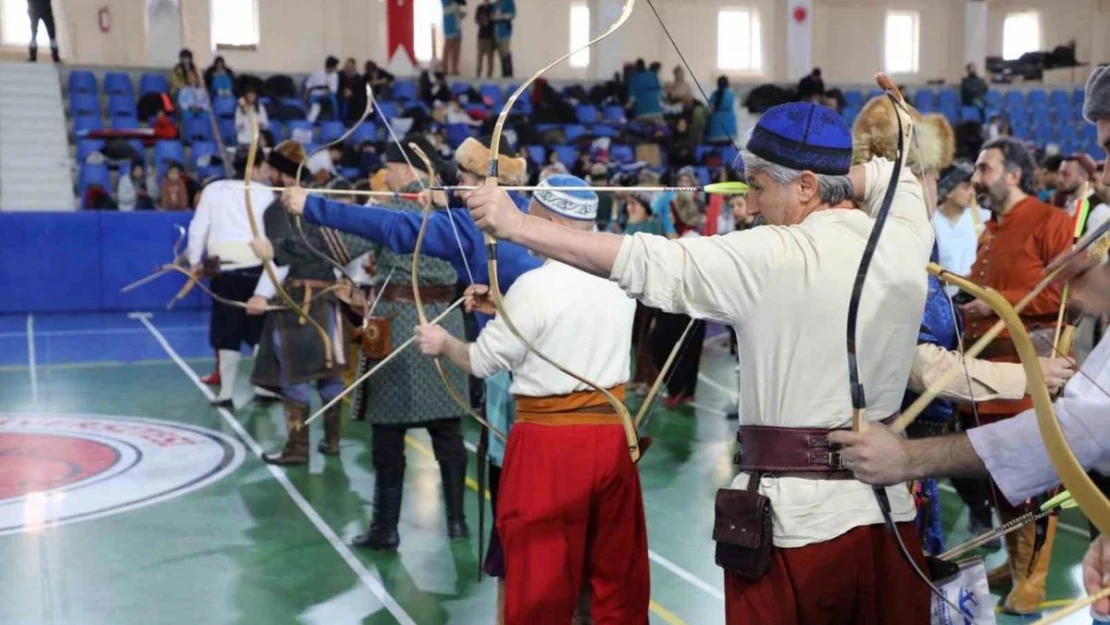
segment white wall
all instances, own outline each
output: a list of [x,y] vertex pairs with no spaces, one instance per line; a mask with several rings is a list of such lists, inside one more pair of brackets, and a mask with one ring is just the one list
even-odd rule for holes
[[[967,0],[813,0],[813,62],[823,68],[828,83],[870,83],[875,72],[882,69],[884,13],[890,8],[920,12],[920,72],[896,77],[901,83],[919,83],[931,79],[957,80],[962,74],[965,53],[964,26]],[[219,51],[238,71],[308,71],[317,67],[326,55],[385,61],[385,0],[260,0],[260,45],[253,51]],[[744,6],[758,9],[763,27],[764,76],[733,77],[734,82],[786,81],[787,77],[786,32],[793,4],[788,0],[652,0],[698,78],[709,89],[720,72],[716,69],[716,14],[722,8]],[[143,0],[54,0],[55,9],[63,23],[63,54],[74,64],[148,66],[150,46]],[[1002,23],[1007,11],[1040,10],[1046,48],[1076,38],[1081,61],[1110,61],[1110,0],[988,0],[987,54],[1001,54]],[[547,74],[555,78],[597,78],[611,75],[624,61],[639,58],[661,61],[668,71],[680,61],[645,0],[638,0],[634,13],[625,27],[591,51],[591,67],[576,70],[565,63]],[[569,0],[517,0],[518,16],[514,28],[514,62],[519,78],[527,76],[569,50]],[[210,34],[210,0],[182,0],[182,43],[193,50],[198,64],[206,65],[213,56]],[[591,8],[592,34],[602,33],[620,12],[625,0],[583,0]],[[471,0],[464,26],[462,65],[468,71],[474,69],[476,41],[473,11],[476,0]],[[112,13],[112,31],[102,34],[97,25],[97,10],[103,5]],[[1087,71],[1078,70],[1079,81]]]

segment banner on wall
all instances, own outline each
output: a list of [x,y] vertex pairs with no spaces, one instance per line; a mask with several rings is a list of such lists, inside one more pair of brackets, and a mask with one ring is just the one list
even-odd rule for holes
[[389,61],[389,71],[401,75],[413,73],[416,66],[414,46],[414,6],[415,0],[387,0],[387,57]]

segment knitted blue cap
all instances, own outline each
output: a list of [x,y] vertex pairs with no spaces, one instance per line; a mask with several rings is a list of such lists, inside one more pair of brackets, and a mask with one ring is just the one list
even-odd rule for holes
[[795,170],[807,170],[818,174],[835,175],[846,175],[850,169],[852,158],[852,140],[850,128],[842,116],[830,108],[812,103],[804,102],[778,105],[765,112],[751,133],[746,149],[764,160]]
[[575,176],[566,174],[555,174],[540,182],[533,194],[534,199],[547,208],[568,218],[585,221],[596,219],[598,203],[598,196],[594,191],[586,189],[576,189],[580,187],[589,187],[585,181]]

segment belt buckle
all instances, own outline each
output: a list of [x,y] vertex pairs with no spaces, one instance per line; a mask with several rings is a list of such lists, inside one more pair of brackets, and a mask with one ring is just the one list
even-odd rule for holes
[[827,450],[829,451],[810,452],[809,457],[810,463],[815,465],[826,466],[834,470],[845,470],[840,450]]

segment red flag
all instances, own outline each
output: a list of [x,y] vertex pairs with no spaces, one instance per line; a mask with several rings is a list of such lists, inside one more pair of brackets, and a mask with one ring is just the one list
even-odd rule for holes
[[394,60],[399,48],[404,50],[412,66],[416,66],[413,38],[414,34],[414,0],[388,0],[387,9],[387,59]]

